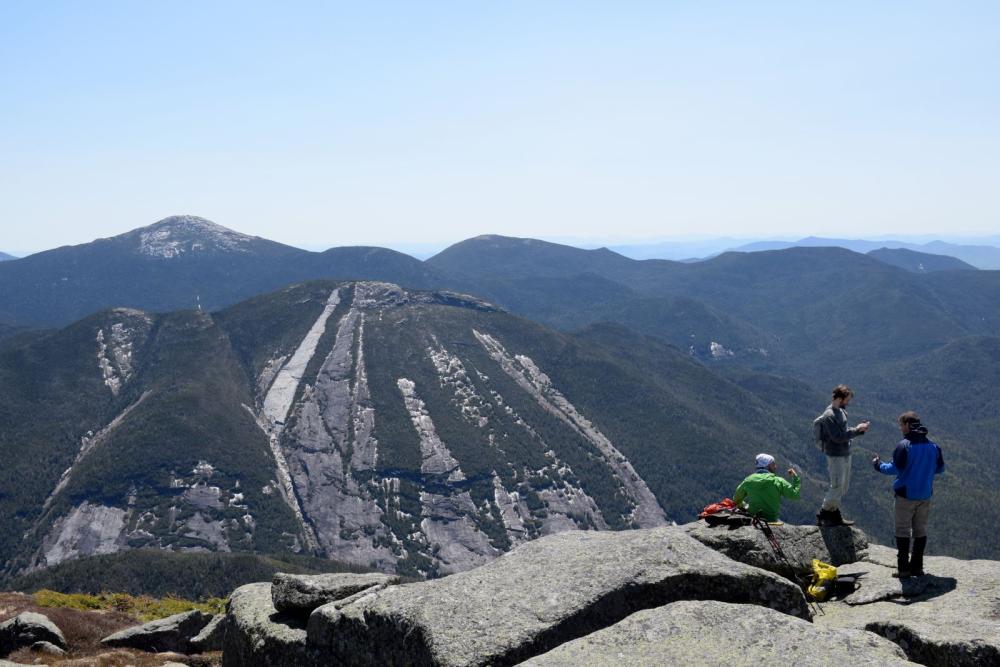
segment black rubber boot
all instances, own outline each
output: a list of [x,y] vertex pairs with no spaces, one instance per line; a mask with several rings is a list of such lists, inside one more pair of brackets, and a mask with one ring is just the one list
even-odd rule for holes
[[910,538],[906,538],[896,537],[897,551],[897,572],[895,576],[899,578],[907,578],[911,576],[909,558]]
[[832,525],[839,526],[850,526],[854,525],[854,521],[844,519],[842,515],[841,510],[839,508],[831,512],[833,521]]
[[831,527],[837,525],[832,511],[821,509],[817,515],[817,525],[821,527]]
[[923,566],[923,556],[927,540],[927,536],[922,537],[913,538],[913,550],[912,557],[910,561],[909,570],[912,576],[920,576],[924,575]]

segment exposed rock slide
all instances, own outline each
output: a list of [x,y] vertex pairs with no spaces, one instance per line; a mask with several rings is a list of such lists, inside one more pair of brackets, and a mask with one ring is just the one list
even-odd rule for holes
[[[299,519],[306,548],[337,560],[391,572],[405,561],[408,573],[423,576],[455,573],[482,565],[517,544],[538,536],[581,528],[607,529],[610,525],[650,527],[667,523],[663,509],[625,457],[556,387],[528,356],[511,357],[497,336],[469,328],[463,333],[470,342],[478,340],[488,354],[481,358],[451,353],[430,328],[410,322],[424,319],[424,308],[450,306],[487,312],[496,308],[472,297],[442,292],[412,292],[387,283],[359,282],[332,289],[321,312],[293,352],[278,350],[261,368],[254,384],[259,393],[258,423],[268,435],[276,464],[275,485]],[[511,403],[488,373],[509,375],[539,414],[555,417],[568,437],[585,447],[588,467],[605,469],[617,488],[613,521],[587,491],[570,466]],[[487,479],[471,479],[437,425],[438,417],[451,424],[457,418],[476,431],[474,438],[505,457],[503,443],[528,441],[544,467],[529,469],[511,457]],[[387,428],[375,405],[401,405],[419,446],[420,469],[397,469],[381,457],[378,433]],[[374,368],[382,376],[392,373],[393,396],[373,396],[369,356],[373,345],[384,346],[395,336],[422,343],[423,359],[414,359],[416,376],[400,369]],[[402,487],[419,505],[405,506]],[[377,357],[385,360],[387,350],[376,347]],[[387,444],[399,449],[398,434]],[[447,397],[446,411],[442,413],[441,396]],[[389,354],[404,354],[395,346]]]

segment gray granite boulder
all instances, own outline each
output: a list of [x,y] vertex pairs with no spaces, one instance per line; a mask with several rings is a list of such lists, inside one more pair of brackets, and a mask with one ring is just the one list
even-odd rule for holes
[[212,620],[212,615],[198,610],[194,610],[124,629],[101,640],[103,646],[119,648],[132,648],[145,651],[156,652],[175,651],[181,653],[189,653],[191,640]]
[[0,656],[4,656],[21,648],[28,647],[38,642],[48,642],[62,649],[67,647],[66,641],[61,631],[52,621],[42,614],[31,612],[24,612],[0,624]]
[[962,560],[945,557],[925,557],[925,576],[900,580],[892,577],[895,567],[895,550],[873,544],[865,561],[839,567],[838,574],[858,576],[859,588],[842,601],[823,605],[824,614],[816,617],[815,622],[819,627],[864,629],[883,636],[899,644],[913,661],[931,665],[953,666],[976,665],[1000,665],[1000,562],[983,560]]
[[683,601],[635,613],[615,625],[561,645],[546,653],[522,663],[523,667],[590,667],[666,665],[794,665],[798,667],[837,665],[873,665],[892,666],[913,665],[897,645],[872,633],[859,630],[820,628],[806,621],[764,607],[712,601]]
[[227,616],[224,614],[217,614],[211,620],[201,631],[190,640],[188,648],[188,653],[201,653],[213,651],[222,651],[226,629],[226,624]]
[[302,575],[278,573],[273,578],[271,591],[274,607],[280,612],[308,614],[319,606],[349,597],[364,590],[379,586],[383,587],[399,583],[399,577],[379,573],[365,574],[338,573],[314,575]]
[[53,656],[63,656],[67,654],[66,650],[47,641],[39,641],[31,645],[30,649],[32,652],[45,654]]
[[772,573],[738,563],[700,544],[677,526],[618,532],[570,531],[528,542],[480,568],[431,581],[391,587],[357,598],[350,604],[331,603],[315,610],[308,620],[309,645],[322,652],[330,664],[385,666],[400,665],[511,665],[618,622],[636,611],[688,599],[711,599],[768,606],[790,615],[809,618],[809,610],[801,590],[795,584]]
[[735,560],[787,576],[811,571],[811,563],[814,558],[835,565],[855,562],[864,558],[868,545],[868,539],[861,530],[850,527],[823,527],[787,524],[774,525],[770,527],[787,561],[779,558],[761,530],[752,526],[744,526],[733,529],[723,526],[713,527],[701,520],[681,526],[684,531],[703,544]]
[[[305,620],[278,612],[273,605],[270,583],[256,583],[240,587],[233,592],[228,603],[226,630],[224,638],[223,667],[293,667],[320,664],[318,654],[306,645]],[[321,664],[336,664],[327,660]]]

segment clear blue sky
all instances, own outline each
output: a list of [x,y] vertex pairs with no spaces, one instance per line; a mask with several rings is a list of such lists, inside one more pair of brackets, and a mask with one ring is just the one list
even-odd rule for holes
[[0,11],[0,250],[33,250],[120,233],[177,212],[197,214],[238,230],[305,247],[452,241],[483,233],[604,240],[700,235],[849,235],[1000,232],[1000,2],[379,2],[50,2],[3,0]]

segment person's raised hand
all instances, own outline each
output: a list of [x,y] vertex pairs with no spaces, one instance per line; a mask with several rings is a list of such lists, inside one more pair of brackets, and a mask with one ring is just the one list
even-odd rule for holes
[[797,477],[798,475],[794,468],[789,468],[787,472],[788,475],[792,477]]
[[858,431],[864,433],[868,431],[870,427],[870,422],[866,421],[861,423],[857,426]]
[[880,465],[881,461],[880,456],[876,455],[872,458],[872,462],[873,466],[877,467]]

